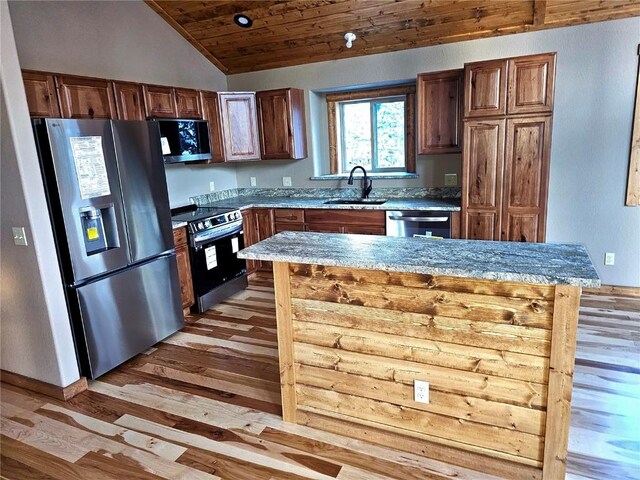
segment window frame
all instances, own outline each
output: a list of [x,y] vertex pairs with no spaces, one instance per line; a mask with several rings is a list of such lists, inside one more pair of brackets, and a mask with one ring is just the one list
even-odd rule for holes
[[[392,87],[387,87],[328,94],[326,97],[328,113],[330,174],[345,173],[340,171],[344,164],[343,145],[343,135],[341,127],[342,119],[342,109],[340,104],[349,103],[369,102],[373,110],[374,103],[380,103],[404,97],[405,105],[405,168],[391,168],[375,169],[374,172],[381,173],[416,173],[415,112],[415,96],[416,88],[415,84]],[[372,153],[375,148],[375,135],[372,131]],[[372,114],[372,130],[375,116]],[[377,160],[374,154],[372,162]],[[373,102],[378,99],[381,102]]]

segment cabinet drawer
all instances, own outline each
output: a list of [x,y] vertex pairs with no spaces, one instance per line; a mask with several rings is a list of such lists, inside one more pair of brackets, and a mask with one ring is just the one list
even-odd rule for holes
[[177,247],[182,245],[186,245],[187,241],[187,236],[186,227],[181,227],[183,228],[175,229],[173,230],[174,244]]
[[275,222],[300,223],[304,223],[305,219],[305,214],[303,209],[275,209]]
[[275,228],[275,233],[279,233],[287,231],[305,231],[306,229],[304,223],[287,223],[277,222]]
[[381,210],[370,211],[364,210],[327,209],[310,209],[305,212],[306,220],[309,224],[321,224],[360,225],[385,226],[385,211]]

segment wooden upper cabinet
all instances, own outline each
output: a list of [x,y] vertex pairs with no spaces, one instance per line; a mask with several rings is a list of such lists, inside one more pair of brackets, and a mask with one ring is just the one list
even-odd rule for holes
[[258,122],[260,137],[261,159],[301,159],[307,157],[306,124],[303,89],[279,89],[278,90],[262,91],[256,94]]
[[56,77],[62,117],[67,118],[102,119],[117,119],[117,113],[113,89],[110,81],[101,79],[61,75],[56,76]]
[[221,124],[219,103],[218,94],[214,92],[200,91],[203,117],[209,124],[209,130],[212,153],[212,158],[209,163],[219,163],[225,161],[225,156],[224,147]]
[[461,232],[461,238],[491,240],[498,240],[500,236],[500,218],[504,154],[505,119],[495,120],[469,121],[465,122],[463,157],[462,186],[462,209]]
[[55,118],[60,117],[60,112],[55,84],[54,75],[49,73],[29,71],[24,70],[22,73],[26,96],[30,114],[31,117],[46,117]]
[[145,116],[148,118],[178,118],[174,87],[172,87],[153,85],[142,85],[145,110]]
[[545,241],[545,233],[551,134],[551,116],[546,116],[507,119],[506,127],[506,144],[505,157],[501,241],[541,242]]
[[178,88],[174,88],[177,108],[177,117],[187,119],[201,119],[203,118],[199,92],[197,90]]
[[114,81],[113,86],[117,110],[117,118],[121,120],[144,120],[145,118],[141,86],[137,83]]
[[417,78],[418,128],[418,154],[456,153],[462,151],[462,125],[464,69],[457,69],[448,71],[419,74]]
[[464,97],[464,118],[498,116],[506,116],[507,78],[507,59],[465,64]]
[[227,92],[218,94],[221,112],[221,119],[226,161],[237,161],[260,160],[260,153],[257,122],[256,101],[255,93],[249,92]]
[[508,77],[508,101],[507,114],[516,115],[534,113],[552,113],[553,107],[556,57],[556,53],[550,53],[514,58],[509,60]]

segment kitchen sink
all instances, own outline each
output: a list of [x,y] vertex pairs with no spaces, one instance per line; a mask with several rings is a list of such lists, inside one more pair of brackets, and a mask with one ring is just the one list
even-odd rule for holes
[[329,205],[379,205],[383,204],[387,201],[385,200],[358,199],[338,199],[334,200],[331,200],[323,203]]

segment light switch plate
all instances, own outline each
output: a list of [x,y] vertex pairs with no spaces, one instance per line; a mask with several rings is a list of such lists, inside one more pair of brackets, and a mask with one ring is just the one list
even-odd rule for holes
[[28,245],[27,241],[24,227],[12,227],[12,232],[15,245],[26,246]]
[[609,266],[613,266],[615,263],[615,253],[608,252],[606,253],[605,254],[605,259],[604,261],[605,265]]
[[455,174],[445,174],[445,186],[457,186],[457,174],[453,173]]
[[290,177],[282,177],[283,186],[287,187],[291,187],[292,185],[292,178]]
[[414,380],[414,401],[421,403],[429,404],[429,382],[425,381],[418,380]]
[[215,191],[215,183],[214,181],[210,181],[209,184],[210,191],[213,192]]
[[256,177],[250,177],[250,186],[255,187],[257,185],[257,181]]

